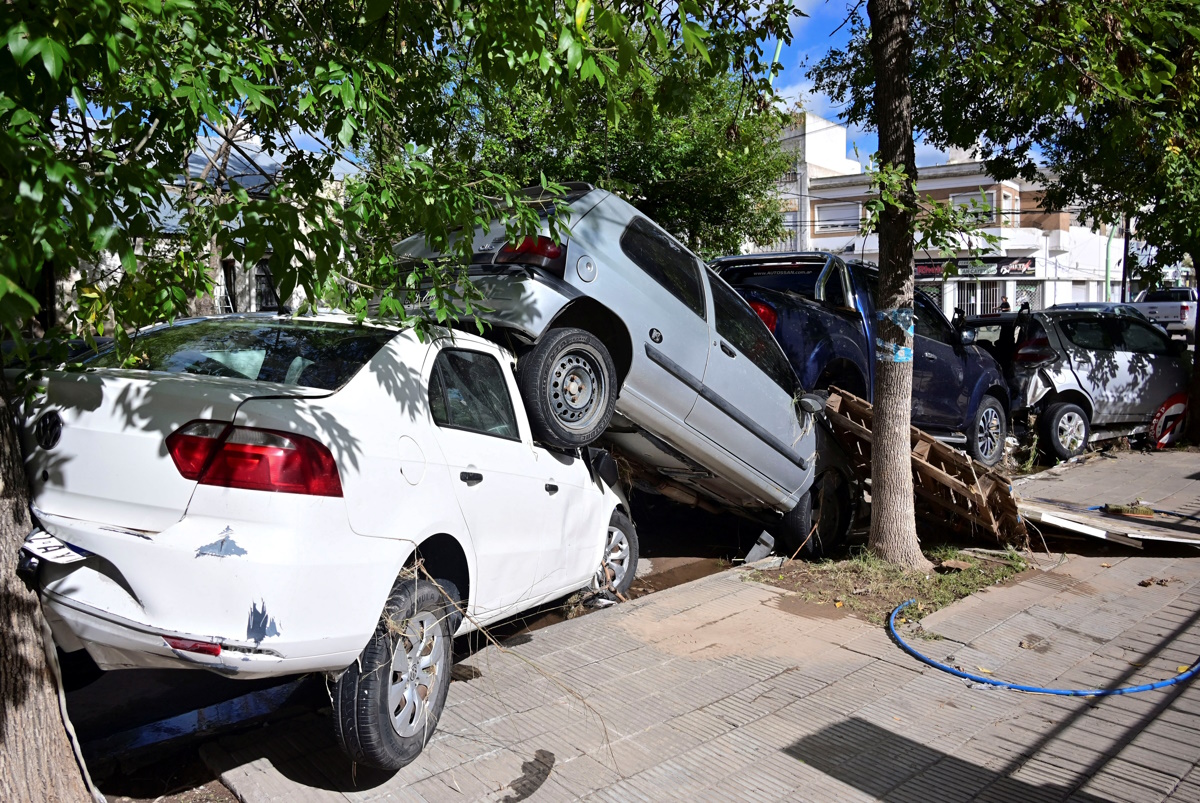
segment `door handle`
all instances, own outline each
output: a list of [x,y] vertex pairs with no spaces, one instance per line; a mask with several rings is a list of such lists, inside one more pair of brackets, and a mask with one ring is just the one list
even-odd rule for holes
[[460,480],[470,486],[477,484],[483,481],[483,474],[476,472],[472,472],[464,471],[460,473]]
[[721,342],[720,347],[723,353],[732,358],[736,358],[736,353],[730,346],[723,342]]
[[557,484],[550,483],[546,483],[544,487],[546,492],[551,495],[557,493],[559,489]]
[[937,361],[937,356],[930,352],[924,352],[923,357],[928,360]]

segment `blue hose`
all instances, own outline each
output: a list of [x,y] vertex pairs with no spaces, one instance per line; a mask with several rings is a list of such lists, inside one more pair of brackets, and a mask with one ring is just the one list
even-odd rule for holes
[[1156,682],[1137,686],[1114,689],[1094,689],[1086,690],[1064,689],[1054,689],[1010,683],[968,673],[934,660],[918,652],[900,637],[895,628],[895,619],[902,610],[915,603],[916,599],[911,599],[895,607],[888,620],[888,629],[891,636],[906,653],[925,664],[958,677],[995,687],[1037,694],[1079,697],[1097,697],[1123,695],[1160,689],[1190,680],[1200,669],[1200,658],[1196,659],[1186,671],[1174,677]]

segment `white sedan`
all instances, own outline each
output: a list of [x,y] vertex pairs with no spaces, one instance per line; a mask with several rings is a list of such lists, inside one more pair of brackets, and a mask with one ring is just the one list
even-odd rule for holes
[[606,457],[548,450],[534,444],[513,373],[514,356],[486,340],[459,332],[423,344],[411,331],[358,325],[343,316],[299,317],[234,316],[184,321],[141,334],[135,345],[138,368],[121,367],[113,352],[99,354],[84,373],[50,373],[23,431],[37,528],[27,541],[23,565],[37,583],[57,641],[66,651],[85,649],[102,668],[192,667],[244,678],[317,671],[330,673],[338,738],[355,761],[387,769],[403,766],[418,754],[438,721],[450,681],[451,637],[596,583],[627,591],[637,562],[637,538]]

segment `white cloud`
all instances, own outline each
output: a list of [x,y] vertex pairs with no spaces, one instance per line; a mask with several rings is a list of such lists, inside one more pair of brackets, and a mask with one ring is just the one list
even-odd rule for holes
[[946,152],[937,148],[923,140],[918,140],[915,145],[916,164],[918,168],[931,166],[941,164],[945,164],[948,160],[948,156]]

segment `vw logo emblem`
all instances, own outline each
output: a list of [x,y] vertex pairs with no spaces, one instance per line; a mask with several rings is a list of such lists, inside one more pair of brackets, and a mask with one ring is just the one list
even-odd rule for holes
[[35,424],[34,434],[39,445],[46,450],[52,449],[60,441],[63,425],[63,421],[57,411],[51,410],[40,417]]

